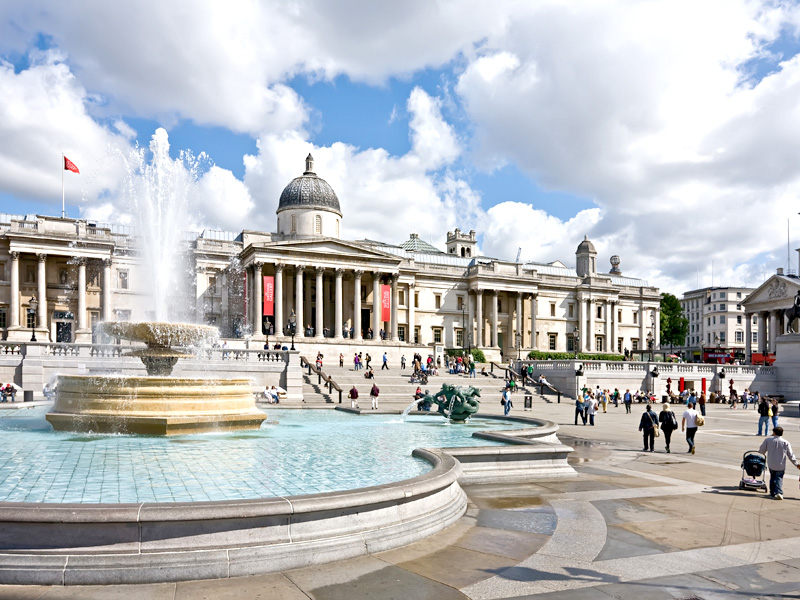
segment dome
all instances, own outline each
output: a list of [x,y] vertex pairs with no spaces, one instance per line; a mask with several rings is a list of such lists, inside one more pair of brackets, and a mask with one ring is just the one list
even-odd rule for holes
[[284,189],[281,195],[277,212],[292,208],[304,208],[328,210],[342,216],[338,198],[332,187],[323,179],[317,176],[313,171],[313,158],[310,153],[306,159],[306,170],[303,175],[292,180]]
[[575,254],[588,252],[596,254],[596,250],[592,242],[588,240],[588,236],[585,236],[583,241],[579,245]]

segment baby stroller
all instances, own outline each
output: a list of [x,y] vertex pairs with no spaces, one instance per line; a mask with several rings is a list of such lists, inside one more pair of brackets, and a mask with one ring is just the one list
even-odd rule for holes
[[766,467],[766,456],[756,451],[748,451],[744,453],[741,467],[743,470],[742,478],[739,484],[739,489],[744,490],[761,490],[766,493],[768,491],[767,486],[763,477]]

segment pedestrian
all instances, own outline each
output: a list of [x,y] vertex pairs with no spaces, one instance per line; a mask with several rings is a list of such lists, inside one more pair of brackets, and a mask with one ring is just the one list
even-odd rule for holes
[[742,408],[743,410],[747,409],[748,405],[749,397],[749,389],[745,389],[741,397],[742,404]]
[[469,377],[471,378],[475,378],[476,376],[476,364],[474,360],[470,355],[469,368]]
[[695,404],[691,404],[684,412],[682,416],[682,431],[685,431],[686,435],[686,439],[689,446],[689,449],[687,453],[695,454],[696,445],[694,440],[699,423],[697,419],[702,418],[695,409]]
[[783,500],[783,496],[782,483],[785,471],[787,457],[800,470],[800,465],[794,455],[790,443],[782,438],[783,432],[783,427],[775,427],[773,430],[773,436],[763,441],[758,451],[767,456],[767,463],[770,473],[770,479],[769,488],[770,496],[779,500]]
[[382,361],[382,365],[381,370],[385,370],[383,369],[389,370],[387,353],[385,351],[383,354]]
[[348,393],[348,397],[351,401],[351,408],[357,409],[359,408],[358,403],[358,391],[355,384]]
[[340,353],[339,358],[339,362],[340,368],[344,368],[343,367],[344,360],[343,353]]
[[615,407],[618,407],[619,403],[620,395],[618,388],[615,388],[613,395],[613,400]]
[[768,435],[769,423],[771,409],[765,397],[762,397],[757,406],[757,410],[759,415],[758,428],[758,435],[762,436],[762,427],[764,436]]
[[401,358],[401,370],[404,370],[406,367],[406,359],[405,355],[402,355]]
[[586,411],[589,421],[590,426],[595,426],[595,415],[597,411],[598,407],[598,400],[590,394],[586,406]]
[[629,389],[626,389],[626,391],[623,397],[623,401],[625,405],[627,415],[631,413],[632,396]]
[[369,353],[366,353],[365,360],[366,367],[369,369],[370,367],[370,363],[372,359]]
[[670,453],[670,444],[672,432],[678,427],[677,419],[669,404],[670,403],[664,403],[660,414],[659,415],[659,421],[661,432],[663,430],[666,449],[666,453]]
[[651,405],[647,404],[644,412],[640,420],[639,431],[643,433],[643,440],[644,444],[643,451],[654,452],[654,439],[657,431],[659,418],[652,409]]
[[704,416],[706,415],[706,400],[705,393],[701,393],[698,400],[701,415]]
[[606,393],[604,390],[600,390],[599,400],[602,405],[603,413],[607,413],[607,404],[608,398]]
[[773,428],[778,427],[778,417],[780,408],[777,398],[773,398],[770,406],[771,414],[770,416],[772,421]]
[[357,353],[354,353],[354,360],[353,358],[354,366],[354,370],[359,370],[359,358]]
[[513,406],[511,398],[511,394],[509,389],[505,389],[502,394],[501,404],[503,405],[504,409],[504,415],[508,415],[510,411]]
[[579,416],[583,420],[583,424],[586,425],[586,419],[584,413],[584,400],[582,396],[577,396],[575,403],[575,420],[574,424],[577,425]]
[[378,399],[380,391],[376,384],[374,382],[370,392],[371,404],[371,408],[377,411],[378,407]]

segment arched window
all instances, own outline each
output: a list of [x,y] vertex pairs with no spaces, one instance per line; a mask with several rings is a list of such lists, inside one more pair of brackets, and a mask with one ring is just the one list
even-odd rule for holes
[[292,234],[296,234],[297,230],[296,215],[291,215],[291,232]]
[[461,257],[465,257],[465,248],[462,247],[461,250]]
[[315,229],[315,234],[320,235],[321,235],[322,231],[322,221],[321,216],[317,215],[315,217],[315,224],[314,231]]
[[471,257],[471,250],[472,249],[468,248],[467,247],[466,252],[467,257]]

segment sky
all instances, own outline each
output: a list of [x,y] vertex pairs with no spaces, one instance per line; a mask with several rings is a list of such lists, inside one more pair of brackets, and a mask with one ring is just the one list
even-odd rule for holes
[[476,229],[482,254],[506,260],[575,263],[575,248],[586,235],[597,247],[599,271],[610,270],[609,257],[620,255],[622,271],[676,295],[708,284],[756,287],[778,267],[797,269],[800,223],[800,11],[798,2],[727,0],[494,0],[408,0],[398,3],[351,0],[227,0],[141,0],[133,4],[91,0],[3,0],[0,13],[0,213],[60,215],[63,153],[81,169],[64,173],[67,215],[107,223],[132,223],[124,188],[131,151],[146,152],[157,129],[166,129],[173,159],[190,150],[202,166],[189,200],[193,217],[188,229],[275,231],[277,203],[284,185],[303,172],[305,155],[313,153],[316,173],[333,185],[343,210],[342,237],[400,243],[414,232],[443,250],[447,231]]

